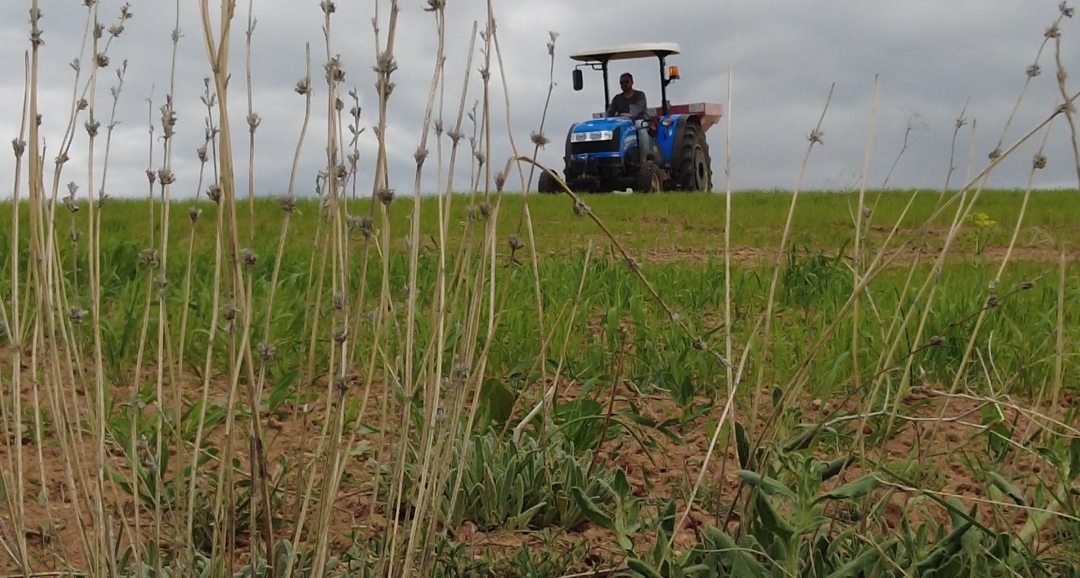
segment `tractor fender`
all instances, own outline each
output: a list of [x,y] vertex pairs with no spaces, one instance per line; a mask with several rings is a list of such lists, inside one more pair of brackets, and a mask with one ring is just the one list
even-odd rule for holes
[[[666,117],[660,117],[657,122],[657,130],[656,141],[666,165],[673,167],[678,166],[681,160],[679,157],[680,147],[688,126],[695,125],[699,128],[701,127],[700,120],[696,115],[674,114]],[[662,122],[667,118],[673,121],[671,126],[665,127]]]
[[[679,127],[683,122],[681,115],[672,115],[665,117],[661,116],[656,121],[656,131],[655,142],[661,153],[663,164],[669,166],[673,165],[676,161],[672,156],[675,152],[675,145],[678,141],[678,134]],[[665,121],[670,119],[672,122],[670,126],[665,126]]]

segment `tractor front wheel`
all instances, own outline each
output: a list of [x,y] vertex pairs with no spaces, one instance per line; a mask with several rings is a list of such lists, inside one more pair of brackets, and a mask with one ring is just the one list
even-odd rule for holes
[[554,194],[560,192],[562,189],[557,181],[550,173],[545,170],[541,170],[538,180],[537,187],[537,192],[545,194]]
[[711,159],[707,142],[701,126],[695,122],[689,122],[685,128],[679,148],[678,165],[676,176],[679,188],[686,191],[710,191],[712,187],[712,180]]
[[663,187],[663,181],[660,169],[656,162],[648,159],[641,167],[639,173],[637,191],[647,193],[656,193],[661,191]]

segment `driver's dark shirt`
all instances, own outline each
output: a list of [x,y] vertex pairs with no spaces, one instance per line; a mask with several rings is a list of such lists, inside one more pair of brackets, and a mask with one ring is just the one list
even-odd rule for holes
[[614,96],[606,112],[606,116],[610,117],[620,115],[624,113],[629,113],[633,119],[638,120],[648,119],[648,108],[645,92],[634,90],[632,96],[628,98],[621,92]]

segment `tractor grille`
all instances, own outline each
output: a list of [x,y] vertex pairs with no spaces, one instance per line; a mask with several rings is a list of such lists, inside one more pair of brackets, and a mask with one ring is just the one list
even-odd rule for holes
[[620,129],[615,129],[612,139],[604,141],[590,141],[574,143],[570,143],[570,152],[575,155],[580,154],[587,154],[611,152],[618,152],[620,147]]

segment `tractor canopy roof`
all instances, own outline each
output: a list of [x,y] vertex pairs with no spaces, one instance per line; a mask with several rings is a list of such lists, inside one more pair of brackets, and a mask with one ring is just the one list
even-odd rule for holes
[[571,59],[583,62],[598,62],[646,58],[658,58],[681,53],[680,45],[673,43],[635,43],[611,47],[581,51],[570,55]]

